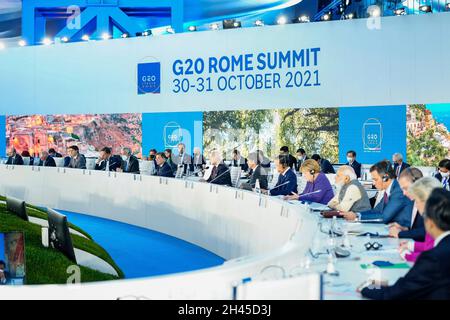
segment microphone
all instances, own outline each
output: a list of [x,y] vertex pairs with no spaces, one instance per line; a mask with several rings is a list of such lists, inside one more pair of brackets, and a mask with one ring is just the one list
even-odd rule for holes
[[304,196],[306,196],[319,193],[323,191],[321,190],[317,190],[309,193],[299,195],[299,199]]
[[207,182],[211,184],[213,181],[217,180],[217,179],[230,171],[229,167],[228,169],[221,174],[217,176],[209,182]]
[[269,189],[271,190],[269,191],[274,190],[278,188],[281,187],[290,183],[290,181],[286,181],[286,182],[274,187],[275,188]]

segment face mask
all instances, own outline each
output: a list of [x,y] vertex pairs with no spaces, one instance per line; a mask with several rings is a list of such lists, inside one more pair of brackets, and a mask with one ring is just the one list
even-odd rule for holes
[[443,178],[448,178],[450,176],[450,172],[445,173],[441,172],[440,173]]
[[353,162],[353,158],[349,157],[347,157],[347,161],[350,163]]
[[122,155],[121,157],[123,161],[127,161],[128,159],[129,158],[125,155]]

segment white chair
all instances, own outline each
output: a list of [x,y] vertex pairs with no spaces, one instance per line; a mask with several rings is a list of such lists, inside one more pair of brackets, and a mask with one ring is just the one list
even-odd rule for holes
[[139,164],[140,172],[142,175],[152,175],[154,171],[154,163],[153,161],[149,161],[139,160]]
[[323,291],[322,276],[318,273],[310,273],[291,278],[286,278],[278,280],[252,281],[238,286],[236,292],[236,300],[321,300]]
[[234,187],[238,187],[240,181],[241,171],[241,167],[239,166],[237,167],[232,167],[231,166],[230,171],[232,186]]
[[64,158],[59,157],[55,157],[53,158],[54,160],[57,168],[58,167],[63,167],[64,165]]
[[274,188],[278,180],[280,174],[277,170],[273,170],[272,173],[272,179],[269,184],[269,189],[270,189]]
[[184,166],[177,166],[177,170],[175,174],[175,178],[179,179],[183,177],[184,171]]
[[95,169],[96,159],[92,158],[86,158],[86,168],[89,170],[93,170]]

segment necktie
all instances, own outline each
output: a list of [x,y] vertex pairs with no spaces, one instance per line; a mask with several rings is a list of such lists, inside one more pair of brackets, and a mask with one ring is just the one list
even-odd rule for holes
[[449,178],[445,178],[443,181],[443,187],[444,189],[448,189],[449,185],[448,187]]
[[385,192],[384,195],[383,202],[384,200],[384,205],[386,205],[388,203],[389,199],[387,192]]
[[396,175],[398,178],[400,176],[401,166],[402,165],[398,165]]
[[215,178],[217,175],[217,168],[215,165],[212,170],[211,176],[211,180]]

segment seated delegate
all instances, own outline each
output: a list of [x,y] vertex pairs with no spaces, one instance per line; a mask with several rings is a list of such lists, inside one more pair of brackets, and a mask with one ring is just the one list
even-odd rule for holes
[[282,196],[290,195],[293,193],[297,193],[297,177],[293,170],[290,167],[290,160],[289,155],[281,154],[275,162],[276,168],[279,174],[278,179],[276,185],[268,192],[270,196],[275,196],[284,195]]
[[[425,211],[425,206],[427,201],[431,194],[434,189],[439,189],[440,185],[439,181],[431,177],[426,177],[419,180],[410,186],[408,193],[415,202],[419,214]],[[430,234],[426,234],[423,241],[401,241],[399,250],[402,258],[410,262],[415,262],[421,253],[428,250],[433,249],[434,241]],[[405,170],[403,173],[407,172]]]
[[[423,223],[423,218],[419,213],[416,205],[414,205],[412,210],[411,217],[411,225],[407,226],[402,226],[397,223],[393,223],[390,225],[389,234],[391,237],[398,238],[411,238],[418,241],[423,241],[425,237],[425,229]],[[409,167],[402,172],[398,180],[400,186],[405,196],[414,202],[414,200],[410,193],[409,194],[409,189],[414,183],[423,178],[423,174],[418,168]]]
[[411,222],[411,214],[413,206],[413,202],[404,195],[397,180],[391,164],[389,161],[381,161],[371,167],[370,172],[375,187],[383,193],[383,197],[375,207],[374,209],[360,212],[344,212],[343,215],[346,219],[351,221],[354,220],[380,222],[387,224],[395,222],[402,226],[408,226]]
[[213,184],[232,186],[230,170],[223,162],[221,154],[216,149],[210,153],[210,160],[212,168],[211,169],[211,174],[206,182]]
[[156,175],[162,177],[169,177],[173,178],[174,177],[173,172],[171,167],[167,162],[167,160],[164,153],[161,152],[156,154],[155,159],[157,165],[156,168]]
[[333,199],[328,204],[329,207],[336,210],[345,212],[352,211],[357,212],[366,211],[371,209],[370,201],[367,192],[358,180],[357,175],[351,166],[345,165],[338,169],[335,179],[335,184],[337,189],[337,193]]
[[381,281],[365,283],[357,290],[366,298],[381,300],[403,300],[407,299],[422,300],[450,300],[450,192],[440,188],[433,191],[427,201],[424,216],[424,222],[427,233],[431,236],[434,241],[433,248],[421,254],[414,265],[405,276],[399,279],[394,285],[388,286],[383,285]]
[[307,183],[304,191],[300,194],[293,193],[292,195],[288,195],[284,198],[287,200],[297,200],[309,202],[313,202],[320,203],[326,205],[334,196],[333,189],[328,179],[324,173],[320,172],[320,168],[318,162],[314,160],[310,159],[303,162],[301,169],[302,176],[306,179]]

